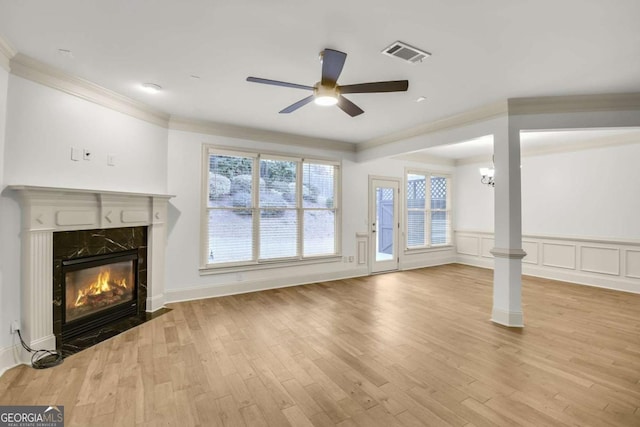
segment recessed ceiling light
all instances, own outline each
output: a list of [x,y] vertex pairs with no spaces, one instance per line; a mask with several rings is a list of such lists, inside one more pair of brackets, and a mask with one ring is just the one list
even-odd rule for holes
[[63,49],[62,48],[58,49],[58,53],[62,56],[69,58],[73,58],[73,54],[71,50],[67,49]]
[[425,96],[421,96],[419,97],[414,101],[418,103],[425,101],[427,98]]
[[160,92],[162,88],[160,85],[153,83],[143,83],[141,86],[143,90],[144,90],[149,93],[155,93],[153,94]]

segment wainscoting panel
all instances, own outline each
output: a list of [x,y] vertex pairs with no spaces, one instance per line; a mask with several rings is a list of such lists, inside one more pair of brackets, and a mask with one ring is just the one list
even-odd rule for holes
[[356,233],[357,249],[357,257],[356,261],[359,266],[366,266],[368,263],[368,233]]
[[457,253],[461,254],[477,256],[479,255],[479,242],[480,236],[456,235],[456,241]]
[[544,266],[571,269],[576,269],[576,245],[572,244],[544,243],[543,244],[542,262]]
[[[640,293],[640,241],[598,238],[583,238],[556,236],[523,235],[522,248],[527,254],[522,263],[523,274],[635,293]],[[494,262],[489,253],[494,241],[494,233],[486,232],[457,230],[455,234],[457,262],[487,268],[494,268]]]
[[625,250],[625,259],[626,271],[625,273],[626,277],[640,279],[640,250]]
[[580,254],[581,262],[581,270],[590,272],[613,275],[618,276],[620,273],[620,250],[616,248],[592,246],[586,246],[582,245]]
[[522,240],[522,248],[527,254],[523,259],[523,263],[534,264],[538,264],[538,257],[539,243],[532,241],[528,241]]
[[493,238],[483,237],[481,239],[482,251],[481,253],[483,257],[488,258],[493,258],[493,256],[490,251],[494,248],[495,244],[495,240]]

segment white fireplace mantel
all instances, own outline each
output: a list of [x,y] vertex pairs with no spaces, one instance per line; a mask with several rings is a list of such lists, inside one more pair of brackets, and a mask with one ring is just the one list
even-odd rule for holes
[[147,251],[148,270],[147,311],[152,312],[162,308],[165,302],[164,270],[165,266],[167,202],[173,195],[118,192],[110,191],[12,185],[8,188],[18,193],[22,214],[21,284],[22,288],[21,315],[21,332],[26,342],[33,348],[55,349],[55,338],[53,331],[53,233],[59,231],[69,231],[144,226],[148,227],[148,247]]

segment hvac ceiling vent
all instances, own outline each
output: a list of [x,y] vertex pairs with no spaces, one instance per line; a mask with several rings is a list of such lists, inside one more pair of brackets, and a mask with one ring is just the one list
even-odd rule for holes
[[402,60],[412,64],[419,63],[425,58],[431,56],[431,54],[425,51],[416,48],[399,41],[396,41],[386,48],[380,52],[389,56],[396,57]]

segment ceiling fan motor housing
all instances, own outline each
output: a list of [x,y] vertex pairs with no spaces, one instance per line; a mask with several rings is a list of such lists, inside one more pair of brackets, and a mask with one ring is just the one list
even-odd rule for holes
[[337,103],[338,98],[340,94],[337,85],[330,86],[328,85],[323,85],[318,81],[314,86],[314,94],[317,103],[328,105],[332,105]]

